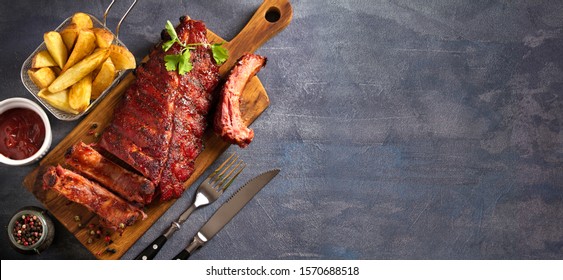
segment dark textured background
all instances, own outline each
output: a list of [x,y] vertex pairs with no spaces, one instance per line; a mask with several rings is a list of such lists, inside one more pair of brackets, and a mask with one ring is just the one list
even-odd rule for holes
[[[295,15],[290,26],[257,52],[270,58],[267,67],[258,74],[271,98],[271,106],[254,124],[256,139],[245,151],[235,148],[249,165],[238,184],[267,169],[280,166],[282,173],[267,187],[205,247],[194,255],[193,259],[563,259],[563,1],[314,1],[292,1]],[[78,10],[100,16],[109,1],[3,1],[0,5],[0,98],[31,97],[20,82],[19,73],[22,63],[41,41],[43,32],[51,29]],[[166,20],[185,14],[205,21],[210,29],[227,39],[234,37],[262,1],[156,1],[140,0],[122,27],[120,37],[139,59],[156,43]],[[0,167],[0,223],[4,229],[12,213],[22,206],[41,204],[20,185],[32,167]],[[9,248],[6,233],[0,234],[1,259],[86,259],[94,257],[58,223],[55,244],[40,256],[22,256]],[[175,255],[221,203],[197,211],[157,257],[167,259]],[[172,221],[191,200],[192,188],[123,257],[131,259]],[[78,123],[51,119],[55,145]],[[109,18],[112,27],[128,2],[119,0]]]

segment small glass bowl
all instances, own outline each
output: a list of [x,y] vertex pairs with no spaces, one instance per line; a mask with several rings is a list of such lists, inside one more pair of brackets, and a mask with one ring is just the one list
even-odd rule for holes
[[[54,238],[55,230],[54,224],[47,214],[45,210],[38,207],[29,206],[20,209],[13,215],[8,225],[7,230],[11,246],[17,251],[24,254],[39,254],[50,246]],[[38,241],[34,245],[26,246],[19,244],[13,234],[13,230],[16,224],[16,221],[22,217],[22,215],[29,215],[36,216],[42,225],[42,234]]]
[[[27,73],[31,67],[33,58],[37,53],[46,49],[45,43],[43,41],[30,56],[23,63],[20,74],[22,82],[28,91],[51,113],[59,120],[68,121],[76,120],[88,113],[120,82],[129,71],[127,70],[118,71],[114,80],[110,86],[97,98],[93,101],[91,103],[86,110],[78,114],[71,114],[55,108],[38,96],[40,90],[29,77]],[[101,28],[111,32],[108,28],[101,23],[97,18],[89,14],[88,14],[92,20],[94,27]],[[55,30],[58,32],[62,30],[70,24],[73,16],[71,16],[61,23]],[[114,38],[113,44],[126,47],[117,37],[112,31]]]

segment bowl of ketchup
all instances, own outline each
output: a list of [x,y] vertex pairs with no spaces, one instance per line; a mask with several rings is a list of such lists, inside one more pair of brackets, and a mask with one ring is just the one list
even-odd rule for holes
[[40,106],[28,99],[22,98],[10,98],[0,102],[0,162],[8,165],[17,166],[30,164],[38,160],[45,155],[51,146],[52,138],[50,122],[45,112]]

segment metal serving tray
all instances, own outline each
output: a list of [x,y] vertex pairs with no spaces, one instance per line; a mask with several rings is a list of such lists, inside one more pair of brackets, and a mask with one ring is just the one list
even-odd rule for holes
[[[27,72],[31,67],[33,57],[40,51],[47,50],[44,41],[35,50],[23,63],[20,74],[22,82],[29,92],[52,114],[59,120],[68,121],[76,120],[87,114],[120,82],[129,71],[127,70],[118,71],[114,80],[110,86],[97,98],[93,100],[86,110],[78,114],[71,114],[55,108],[38,96],[40,89],[32,81],[28,76]],[[118,39],[119,29],[123,20],[136,3],[137,1],[135,0],[118,23],[115,34],[109,29],[105,25],[107,14],[115,1],[110,3],[104,14],[104,23],[103,23],[95,17],[89,14],[88,14],[92,20],[94,28],[102,28],[111,32],[114,36],[113,44],[126,47],[124,43]],[[60,31],[67,27],[71,23],[72,16],[62,22],[54,31]]]

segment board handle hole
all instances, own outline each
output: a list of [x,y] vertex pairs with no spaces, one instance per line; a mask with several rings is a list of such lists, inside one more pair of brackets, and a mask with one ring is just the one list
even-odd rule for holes
[[265,15],[265,19],[269,22],[274,23],[278,21],[281,17],[281,15],[280,10],[276,7],[270,7],[266,13]]

